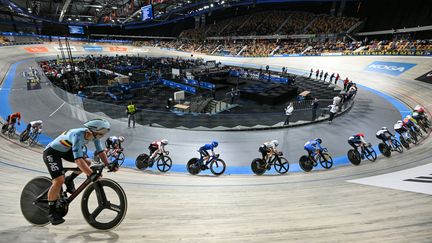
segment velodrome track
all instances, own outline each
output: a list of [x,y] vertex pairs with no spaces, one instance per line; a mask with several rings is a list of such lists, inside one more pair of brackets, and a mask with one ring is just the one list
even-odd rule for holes
[[[299,241],[400,242],[428,242],[432,241],[431,201],[430,195],[426,194],[356,184],[346,181],[413,168],[429,163],[431,142],[427,138],[421,145],[388,159],[380,158],[376,163],[364,162],[359,167],[347,166],[337,167],[329,171],[306,173],[290,173],[286,176],[268,176],[234,175],[215,178],[208,176],[191,176],[179,173],[161,174],[124,169],[117,173],[104,175],[118,181],[124,187],[129,199],[128,213],[122,224],[112,232],[96,232],[86,224],[79,212],[79,201],[72,204],[65,224],[60,226],[33,227],[29,225],[21,215],[19,207],[19,194],[25,183],[33,177],[46,174],[46,168],[42,163],[40,150],[31,151],[1,138],[0,168],[1,180],[0,221],[2,242],[23,242],[94,241],[99,240],[111,242],[164,241],[184,241],[188,242],[215,241]],[[273,67],[285,66],[296,71],[305,73],[311,67],[340,72],[342,77],[348,76],[356,82],[388,94],[412,106],[420,103],[426,106],[432,103],[431,86],[413,79],[432,69],[432,59],[419,57],[306,57],[274,58],[242,58],[210,57],[239,65],[269,65]],[[385,61],[417,63],[415,67],[397,77],[362,71],[366,66],[376,60]],[[3,47],[0,51],[2,76],[10,64],[37,56],[26,52],[20,47]],[[142,131],[148,137],[157,136],[180,137],[188,141],[185,136],[200,137],[210,132],[193,132],[145,127]],[[290,130],[234,132],[236,138],[254,138],[253,144],[261,144],[264,134],[272,138],[276,136],[289,137]],[[62,128],[92,115],[77,111],[72,119],[65,119],[56,126],[47,126],[47,130]],[[147,55],[162,55],[187,56],[190,54],[147,48]],[[313,135],[331,132],[332,124],[319,131],[310,131]],[[431,174],[430,167],[417,172],[419,176]],[[45,104],[52,112],[59,106]],[[381,121],[379,117],[365,117],[371,121]],[[340,140],[347,151],[346,137]],[[34,100],[32,110],[37,109],[38,101]],[[56,54],[50,46],[50,52],[39,55]],[[197,144],[207,139],[201,137]],[[124,124],[114,122],[121,128]],[[390,109],[387,104],[382,110]],[[250,150],[255,153],[256,145]],[[383,124],[376,124],[377,129]],[[425,184],[418,183],[419,188]]]

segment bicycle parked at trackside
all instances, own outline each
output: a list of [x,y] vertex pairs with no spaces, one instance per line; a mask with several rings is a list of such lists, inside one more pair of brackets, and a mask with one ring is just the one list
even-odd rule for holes
[[[120,224],[126,215],[127,209],[127,200],[125,192],[119,184],[113,180],[106,178],[102,178],[93,183],[89,177],[72,193],[68,196],[67,192],[62,188],[58,202],[56,206],[58,213],[64,216],[68,213],[70,203],[82,192],[84,191],[81,201],[81,210],[86,221],[93,227],[100,230],[108,230],[114,228]],[[45,225],[49,223],[48,214],[49,209],[47,195],[52,183],[50,178],[43,176],[35,178],[28,182],[21,193],[20,204],[22,213],[26,220],[35,225]],[[103,164],[91,165],[91,169],[97,173],[101,177],[104,166]],[[80,171],[79,168],[64,168],[63,171],[65,173],[69,171]],[[109,213],[101,213],[105,211],[109,211]]]
[[287,159],[283,157],[282,158],[283,154],[284,153],[280,152],[277,154],[275,153],[274,155],[270,157],[265,161],[261,158],[255,158],[251,163],[251,168],[253,172],[257,175],[263,175],[266,171],[270,170],[272,166],[273,166],[276,171],[280,174],[284,174],[288,172],[289,168],[289,163]]
[[149,155],[145,153],[139,155],[136,159],[135,164],[137,168],[141,170],[144,170],[149,167],[151,168],[156,162],[157,167],[160,172],[167,172],[171,169],[172,165],[172,159],[168,156],[169,152],[165,150],[165,153],[158,153],[158,154],[155,159],[150,159]]
[[361,163],[362,159],[366,159],[365,158],[372,162],[376,161],[377,157],[377,155],[375,151],[372,147],[372,144],[370,143],[365,144],[367,145],[362,145],[360,146],[361,150],[361,152],[355,149],[350,149],[347,154],[347,156],[350,162],[354,165],[358,165]]
[[317,166],[319,162],[322,167],[326,169],[330,169],[333,165],[333,160],[331,156],[329,154],[327,148],[322,147],[324,148],[320,149],[317,149],[315,155],[312,154],[306,155],[301,156],[299,160],[299,166],[306,172],[310,172],[313,168]]
[[215,154],[217,155],[211,156],[204,164],[204,161],[200,162],[201,161],[197,158],[193,158],[188,161],[187,165],[187,169],[190,174],[195,175],[199,174],[202,171],[209,169],[213,174],[217,176],[222,175],[225,171],[226,167],[226,163],[221,159],[219,158],[219,154]]
[[392,151],[396,151],[400,153],[403,153],[403,145],[395,138],[397,137],[392,136],[390,139],[390,141],[385,141],[385,143],[382,142],[378,144],[378,148],[381,153],[386,157],[390,157]]

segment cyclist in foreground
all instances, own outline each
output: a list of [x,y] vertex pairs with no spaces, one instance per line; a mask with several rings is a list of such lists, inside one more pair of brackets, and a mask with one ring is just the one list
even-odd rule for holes
[[279,153],[277,149],[277,147],[279,144],[278,140],[274,140],[263,143],[259,148],[259,151],[262,155],[262,159],[264,162],[268,160],[267,159],[271,157],[275,154],[277,154]]
[[317,150],[322,150],[323,148],[321,147],[322,139],[318,138],[315,138],[317,139],[307,141],[304,146],[304,148],[308,153],[309,156],[315,156]]
[[[205,144],[204,146],[200,147],[198,151],[200,154],[199,164],[202,166],[204,165],[203,161],[208,161],[210,157],[210,155],[208,151],[209,149],[212,153],[212,156],[215,156],[214,149],[214,148],[218,147],[218,143],[217,141],[213,141],[209,144]],[[205,165],[206,169],[208,169],[207,165],[206,167]]]
[[[46,147],[43,153],[43,159],[52,178],[52,184],[48,192],[48,197],[49,213],[48,218],[53,225],[57,225],[62,223],[65,221],[62,216],[55,211],[58,198],[63,183],[65,183],[67,188],[67,192],[72,193],[76,190],[73,181],[82,171],[94,182],[98,179],[97,175],[89,166],[91,161],[85,158],[82,150],[84,145],[91,141],[95,144],[96,152],[106,166],[110,166],[110,170],[115,171],[118,169],[116,165],[110,165],[100,140],[104,136],[110,131],[110,123],[103,119],[95,119],[89,121],[84,124],[84,128],[71,129],[63,133],[50,143]],[[66,178],[63,174],[63,170],[62,159],[71,162],[75,162],[80,170],[80,172],[74,172]]]
[[150,152],[150,156],[149,161],[151,161],[152,162],[157,155],[158,154],[163,153],[168,155],[169,153],[169,152],[165,150],[165,146],[168,145],[168,140],[164,138],[164,139],[153,141],[148,148]]
[[24,133],[21,137],[21,142],[22,142],[26,141],[29,137],[30,133],[38,133],[40,134],[42,132],[43,122],[42,120],[38,120],[36,121],[31,121],[27,126],[25,131],[22,132]]

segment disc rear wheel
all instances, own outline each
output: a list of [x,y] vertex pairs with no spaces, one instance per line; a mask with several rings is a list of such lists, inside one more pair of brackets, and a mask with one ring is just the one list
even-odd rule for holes
[[21,194],[20,203],[22,213],[26,220],[33,224],[38,225],[45,225],[49,223],[48,214],[49,207],[48,206],[47,193],[52,184],[50,178],[46,177],[36,177],[26,184]]

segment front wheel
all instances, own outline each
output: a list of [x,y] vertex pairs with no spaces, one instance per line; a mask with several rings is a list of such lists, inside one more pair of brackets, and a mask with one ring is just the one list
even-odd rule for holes
[[110,179],[103,178],[93,183],[87,187],[83,194],[81,204],[81,209],[85,220],[93,227],[100,230],[107,230],[112,229],[119,225],[125,217],[127,210],[127,200],[125,192],[118,183]]
[[166,172],[170,170],[172,166],[172,161],[170,157],[166,156],[162,156],[157,162],[157,167],[160,172]]
[[383,143],[379,143],[378,147],[380,152],[386,157],[390,157],[391,155],[391,151],[387,144]]
[[318,160],[322,167],[326,169],[330,169],[333,165],[333,160],[331,156],[327,153],[323,152],[318,158]]
[[115,156],[111,156],[110,161],[112,163],[117,163],[119,167],[124,163],[125,157],[124,153],[122,152],[117,152],[119,153]]
[[210,169],[213,174],[217,176],[222,175],[224,172],[226,168],[226,166],[225,162],[221,159],[215,159],[217,160],[213,160],[210,164]]
[[143,170],[141,169],[146,169],[148,167],[148,163],[147,162],[149,158],[149,156],[147,154],[143,153],[144,154],[140,154],[136,159],[135,164],[138,169]]
[[46,177],[36,177],[27,183],[22,192],[20,200],[20,205],[22,213],[26,220],[32,224],[37,225],[45,225],[49,223],[48,214],[49,210],[47,197],[47,193],[52,183],[50,178]]
[[360,153],[356,150],[352,149],[350,149],[347,154],[347,156],[350,162],[354,165],[359,165],[361,162],[361,157]]
[[40,135],[36,134],[32,134],[29,139],[29,146],[31,147],[35,145],[36,143],[37,145],[38,137]]
[[308,158],[310,157],[306,155],[302,155],[304,156],[300,157],[299,162],[300,167],[306,172],[310,172],[311,171],[313,167],[313,162]]
[[365,156],[369,161],[373,162],[376,161],[377,157],[377,155],[374,149],[370,146],[366,147],[365,146],[364,151]]
[[396,147],[396,151],[400,153],[403,153],[403,147],[401,143],[400,141],[399,143],[399,141],[395,139],[394,141],[393,139],[394,146]]
[[284,174],[288,172],[289,168],[289,163],[287,159],[283,157],[279,157],[275,162],[274,165],[274,169],[280,174]]
[[197,175],[201,170],[201,169],[197,164],[198,158],[193,158],[189,160],[187,164],[187,169],[189,173],[193,175]]
[[403,146],[404,147],[407,149],[409,149],[409,141],[407,141],[402,135],[400,138],[400,142]]
[[414,131],[410,130],[409,133],[412,138],[412,142],[415,146],[418,142],[418,138],[417,135]]

